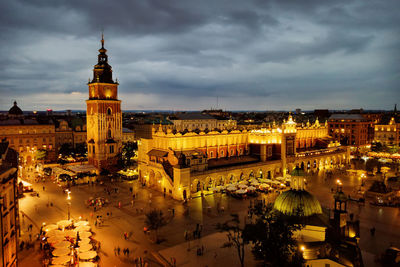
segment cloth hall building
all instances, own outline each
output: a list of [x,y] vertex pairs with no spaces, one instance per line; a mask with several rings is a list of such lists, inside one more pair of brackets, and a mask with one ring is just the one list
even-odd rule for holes
[[255,130],[240,130],[186,131],[180,132],[176,130],[159,128],[153,132],[152,137],[147,139],[143,138],[138,142],[138,162],[139,176],[142,182],[154,187],[176,199],[186,199],[201,191],[206,191],[216,186],[253,178],[264,177],[272,180],[279,176],[284,176],[298,166],[307,171],[315,171],[345,164],[349,161],[349,150],[333,140],[328,134],[328,128],[327,123],[321,125],[318,121],[300,128],[291,116],[280,126]]

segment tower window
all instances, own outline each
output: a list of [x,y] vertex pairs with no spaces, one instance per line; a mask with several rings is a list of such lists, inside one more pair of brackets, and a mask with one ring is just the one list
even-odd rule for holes
[[110,147],[110,153],[114,153],[114,146],[112,144]]
[[107,135],[108,139],[111,139],[112,137],[111,133],[111,129],[109,129]]
[[108,108],[107,111],[107,115],[112,115],[112,113],[111,108]]

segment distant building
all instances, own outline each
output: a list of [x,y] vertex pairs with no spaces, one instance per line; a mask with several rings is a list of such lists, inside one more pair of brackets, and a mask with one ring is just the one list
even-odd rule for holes
[[400,122],[396,122],[395,118],[393,117],[392,117],[389,122],[388,124],[376,124],[374,127],[374,141],[382,143],[384,145],[394,145],[399,146],[400,144]]
[[86,128],[86,120],[79,118],[74,118],[69,122],[66,120],[60,120],[55,122],[59,125],[55,128],[56,144],[57,150],[64,144],[68,144],[75,148],[79,144],[86,144],[86,137],[87,133]]
[[190,113],[183,113],[175,114],[176,118],[172,119],[174,127],[177,131],[181,131],[188,130],[188,131],[199,130],[203,131],[207,129],[207,130],[222,129],[235,129],[237,124],[235,120],[227,119],[220,120],[213,117],[209,115],[196,112]]
[[330,114],[329,110],[327,109],[318,109],[314,110],[314,116],[317,117],[322,120],[322,119],[329,118]]
[[48,160],[55,160],[55,126],[49,120],[42,121],[35,119],[24,118],[23,114],[20,108],[18,107],[16,102],[14,102],[14,106],[8,111],[8,118],[4,120],[0,120],[0,139],[6,139],[9,143],[10,148],[18,151],[21,158],[22,163],[26,163],[29,164],[34,159],[36,150],[39,149],[44,149],[48,151]]
[[231,114],[231,112],[224,111],[221,109],[212,109],[208,110],[204,110],[200,113],[205,114],[206,114],[216,117],[226,118],[230,116]]
[[373,122],[367,119],[360,114],[334,114],[329,117],[328,123],[328,127],[329,135],[333,137],[337,141],[338,141],[343,145],[348,145],[358,147],[368,145],[372,143],[373,137]]
[[136,141],[135,136],[135,132],[127,128],[122,128],[123,135],[122,136],[122,141],[123,143],[132,142]]
[[13,267],[17,266],[18,227],[19,227],[18,216],[17,180],[18,164],[18,155],[16,151],[10,148],[9,143],[5,141],[1,141],[0,144],[0,225],[1,229],[0,234],[1,249],[0,251],[2,266]]

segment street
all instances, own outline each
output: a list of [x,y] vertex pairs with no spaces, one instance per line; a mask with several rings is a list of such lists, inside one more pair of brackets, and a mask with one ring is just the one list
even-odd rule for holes
[[[26,230],[29,224],[33,224],[33,233],[37,233],[43,223],[54,223],[60,220],[67,219],[69,205],[71,218],[75,220],[88,219],[94,233],[94,239],[101,242],[100,259],[100,266],[132,266],[136,258],[141,257],[147,261],[151,266],[161,266],[160,261],[170,261],[157,252],[164,251],[170,248],[169,253],[177,253],[177,265],[180,265],[179,248],[187,246],[184,237],[185,230],[193,231],[198,223],[202,228],[202,238],[216,233],[216,223],[228,220],[231,213],[239,213],[240,218],[245,218],[250,200],[239,200],[220,193],[196,197],[190,200],[188,204],[189,214],[185,216],[185,206],[182,202],[166,197],[161,193],[148,188],[144,188],[136,181],[110,182],[103,184],[71,186],[70,202],[67,196],[55,182],[47,180],[46,182],[33,183],[34,190],[39,193],[39,197],[26,193],[24,198],[20,198],[20,210],[21,232],[23,240],[29,240],[29,234]],[[361,232],[360,247],[366,254],[369,261],[381,253],[392,244],[399,246],[400,219],[399,208],[378,207],[367,204],[361,206],[356,202],[348,201],[348,212],[353,213],[355,219],[360,219]],[[333,208],[333,196],[330,188],[336,189],[336,179],[340,179],[343,184],[343,191],[348,195],[361,185],[359,179],[345,173],[334,173],[333,178],[325,179],[325,173],[321,171],[316,175],[308,177],[308,190],[313,193],[324,207]],[[163,241],[159,244],[154,243],[154,233],[145,234],[143,230],[146,212],[155,208],[159,209],[168,217],[168,224],[159,230],[160,236]],[[24,251],[20,254],[20,265],[28,264],[32,266],[41,266],[38,247],[36,245],[34,253],[31,247],[30,252]],[[88,207],[86,201],[91,197],[104,197],[110,201],[107,205],[95,211],[92,207]],[[276,194],[259,194],[258,199],[265,198],[266,202],[273,202]],[[116,253],[117,246],[122,250],[129,247],[130,252],[129,256]],[[95,227],[96,216],[101,216],[103,223]],[[222,214],[216,210],[217,202],[226,211]],[[236,255],[229,258],[233,265],[237,264]],[[376,227],[376,234],[371,236],[370,231],[372,227]],[[137,196],[133,199],[130,187]],[[124,237],[125,232],[129,235],[126,241]],[[366,266],[375,266],[370,264],[366,263]],[[213,263],[217,261],[212,257]]]

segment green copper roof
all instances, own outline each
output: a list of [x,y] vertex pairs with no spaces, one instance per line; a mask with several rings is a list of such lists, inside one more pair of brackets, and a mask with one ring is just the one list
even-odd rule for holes
[[286,215],[291,216],[303,216],[307,217],[316,214],[321,214],[322,210],[319,201],[312,195],[308,192],[304,190],[295,190],[291,189],[291,190],[286,191],[279,195],[276,199],[274,203],[274,209],[279,211]]
[[293,176],[305,176],[305,172],[301,169],[298,167],[296,167],[291,173],[290,175]]

